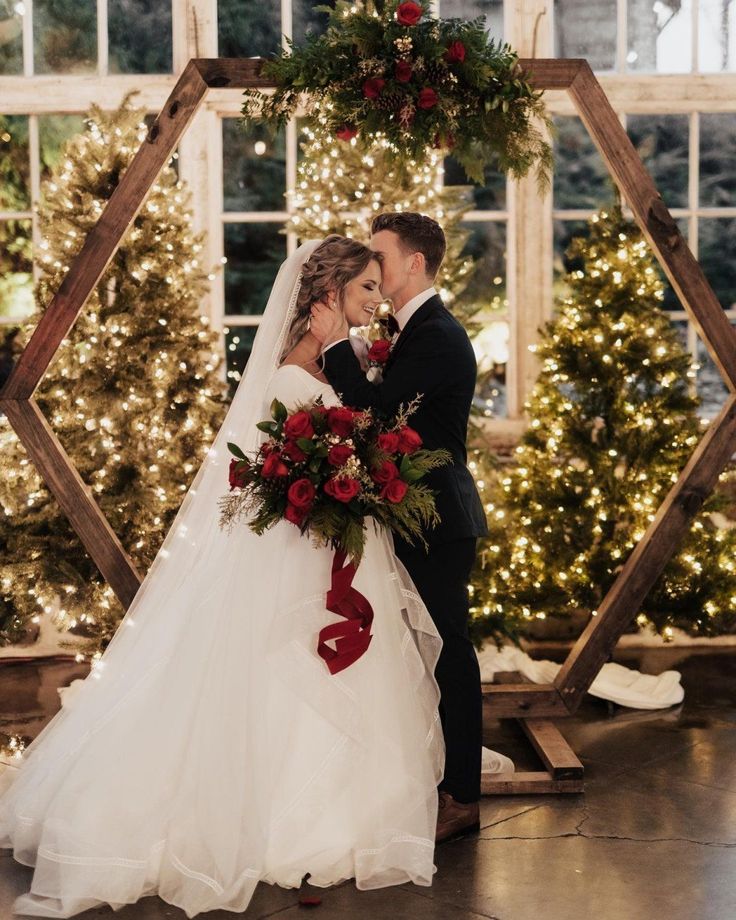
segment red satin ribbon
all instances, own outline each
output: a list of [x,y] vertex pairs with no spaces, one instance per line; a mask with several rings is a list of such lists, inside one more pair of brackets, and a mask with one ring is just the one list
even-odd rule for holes
[[[326,663],[329,670],[333,675],[346,668],[363,655],[371,641],[370,629],[374,614],[368,599],[351,586],[357,567],[351,562],[345,566],[346,554],[343,550],[336,550],[333,558],[331,586],[326,595],[326,605],[327,609],[345,618],[346,622],[338,622],[327,626],[320,630],[317,651]],[[325,644],[330,640],[335,640],[335,648]]]

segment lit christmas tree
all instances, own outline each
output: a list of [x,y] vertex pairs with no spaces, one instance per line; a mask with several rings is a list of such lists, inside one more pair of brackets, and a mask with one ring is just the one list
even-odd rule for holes
[[[170,164],[164,167],[104,274],[60,348],[37,392],[39,406],[140,572],[148,569],[226,412],[226,387],[217,371],[223,360],[219,338],[198,308],[211,276],[202,262],[202,235],[192,233],[189,195]],[[98,654],[112,636],[124,612],[31,463],[6,418],[0,419],[0,586],[0,645],[16,641],[42,611],[52,612],[57,625],[88,638],[82,650]],[[44,185],[39,215],[43,239],[38,259],[42,273],[36,292],[37,311],[20,333],[14,350],[23,346],[146,135],[145,110],[132,108],[127,95],[117,112],[107,113],[93,105],[86,120],[87,130],[69,141],[58,167]]]
[[[693,368],[662,305],[663,286],[657,266],[640,231],[615,208],[592,217],[587,236],[575,239],[567,252],[575,267],[567,275],[568,292],[554,321],[547,324],[537,347],[542,369],[526,408],[531,421],[509,469],[499,472],[481,452],[472,459],[493,532],[480,548],[471,588],[475,637],[517,633],[534,618],[565,615],[580,610],[594,614],[634,546],[641,537],[703,434],[692,389]],[[736,621],[736,529],[717,529],[710,514],[725,504],[724,496],[714,495],[705,503],[681,549],[651,590],[636,621],[642,626],[649,623],[666,638],[676,626],[694,635],[713,635],[731,629]]]
[[291,215],[287,229],[295,232],[300,239],[318,238],[331,233],[337,233],[367,242],[370,235],[370,223],[373,216],[384,211],[417,211],[432,217],[442,225],[447,241],[447,252],[437,283],[446,304],[461,318],[472,315],[478,305],[454,303],[472,277],[473,259],[461,255],[470,231],[461,224],[462,218],[473,207],[468,186],[443,187],[443,159],[439,151],[431,155],[428,164],[422,168],[410,163],[408,174],[402,175],[385,161],[386,141],[379,135],[375,135],[373,145],[364,151],[355,137],[342,140],[330,135],[317,118],[314,125],[302,128],[302,158],[298,164],[296,187],[287,192]]

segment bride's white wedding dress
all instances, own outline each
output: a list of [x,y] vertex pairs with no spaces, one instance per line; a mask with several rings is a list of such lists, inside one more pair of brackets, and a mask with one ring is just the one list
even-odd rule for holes
[[[297,887],[307,872],[313,885],[327,886],[353,877],[361,890],[410,882],[432,884],[438,784],[442,775],[444,752],[434,668],[442,644],[430,616],[392,550],[390,537],[368,526],[366,549],[353,584],[374,606],[373,638],[364,656],[333,677],[316,651],[318,630],[342,619],[324,608],[333,552],[315,546],[285,521],[258,538],[242,523],[229,534],[219,529],[215,496],[227,492],[227,439],[249,448],[247,433],[275,395],[288,406],[321,396],[327,405],[339,402],[333,390],[297,366],[272,367],[291,314],[283,307],[276,329],[264,328],[254,373],[271,368],[252,407],[236,397],[217,437],[131,607],[98,664],[75,695],[31,743],[18,767],[0,773],[0,847],[12,848],[17,861],[35,867],[29,892],[15,899],[16,913],[64,918],[104,903],[116,908],[154,893],[192,916],[215,908],[244,911],[259,880]],[[290,310],[295,300],[294,271],[317,244],[305,244],[292,258]]]

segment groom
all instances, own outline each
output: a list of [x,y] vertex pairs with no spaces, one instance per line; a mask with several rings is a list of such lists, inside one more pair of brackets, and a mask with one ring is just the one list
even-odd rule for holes
[[436,491],[436,505],[442,522],[425,534],[430,549],[415,547],[394,536],[395,552],[409,572],[441,635],[443,646],[435,674],[441,692],[440,711],[446,748],[445,774],[439,788],[437,842],[479,828],[482,715],[482,700],[478,660],[468,634],[468,582],[475,555],[476,538],[488,533],[482,504],[466,462],[466,441],[469,413],[476,382],[476,358],[465,330],[446,308],[433,285],[447,246],[440,224],[420,213],[400,212],[380,214],[372,220],[370,248],[380,255],[383,296],[392,300],[399,331],[384,369],[382,383],[368,382],[348,340],[348,325],[341,312],[321,303],[312,308],[311,331],[323,345],[324,373],[345,404],[357,408],[374,408],[392,415],[419,393],[422,401],[409,423],[421,436],[426,449],[446,448],[453,456],[452,464],[427,473],[426,482]]

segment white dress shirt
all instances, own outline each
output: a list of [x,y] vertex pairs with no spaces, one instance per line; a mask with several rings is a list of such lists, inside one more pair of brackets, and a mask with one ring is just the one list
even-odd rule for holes
[[[436,289],[432,286],[417,294],[395,313],[395,317],[398,323],[401,332],[405,327],[412,315],[428,300],[437,294]],[[331,347],[341,341],[348,341],[348,338],[342,338],[332,342],[323,348],[321,354],[324,354]]]

